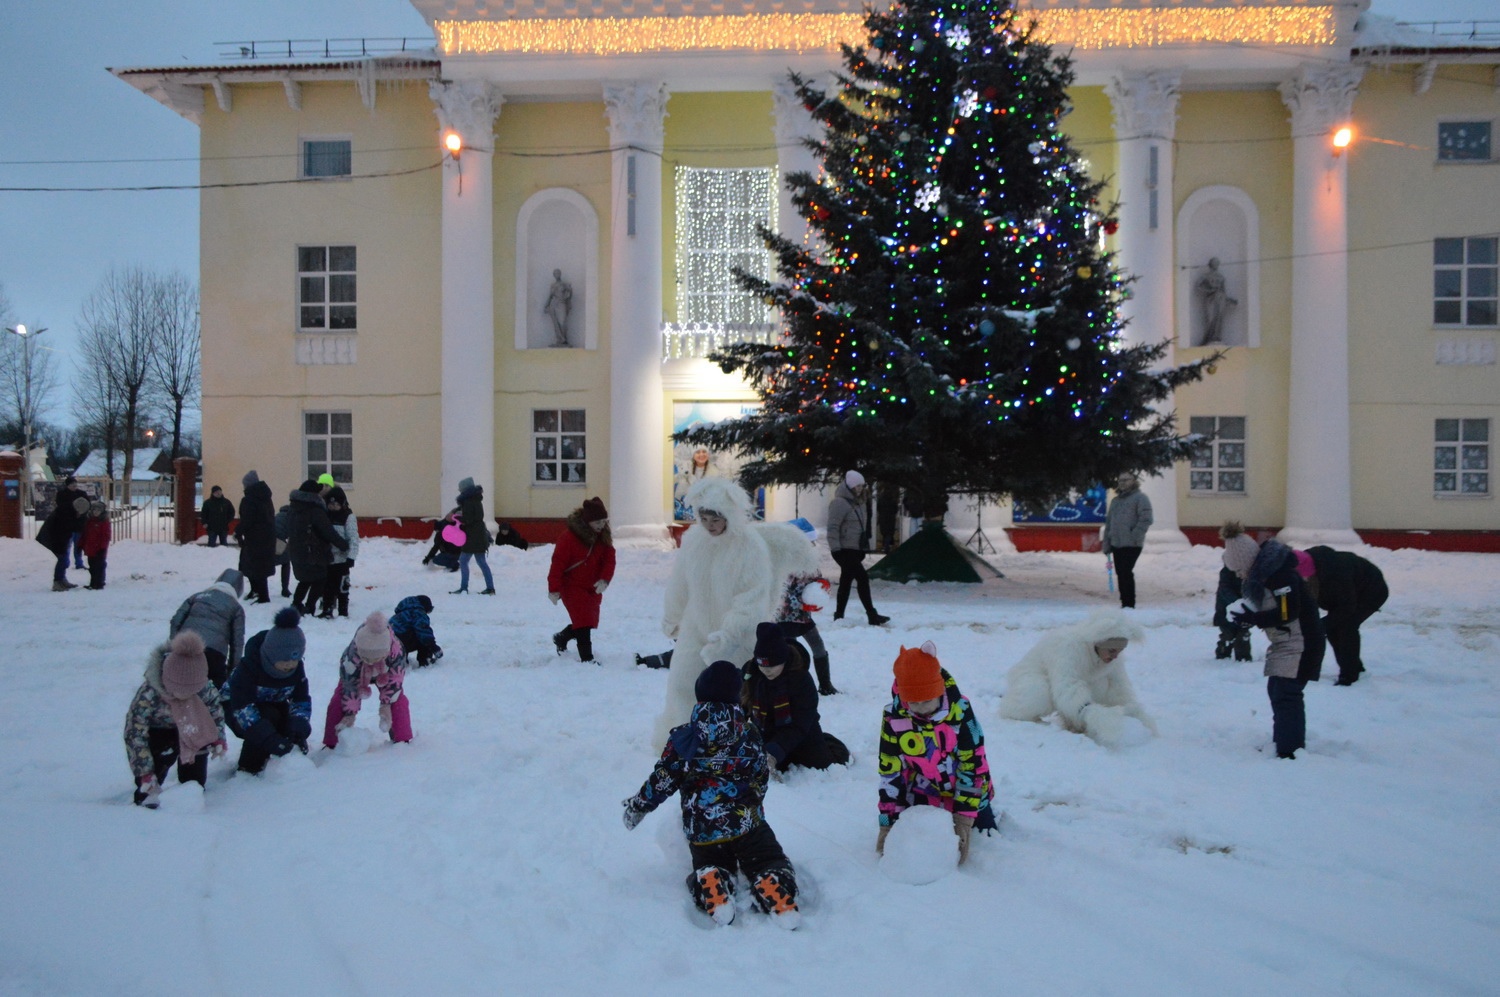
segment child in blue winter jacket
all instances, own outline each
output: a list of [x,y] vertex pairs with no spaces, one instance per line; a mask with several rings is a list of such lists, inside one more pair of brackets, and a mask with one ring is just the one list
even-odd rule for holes
[[682,821],[695,868],[686,880],[696,906],[721,926],[733,922],[736,868],[751,882],[755,904],[781,927],[794,929],[799,923],[794,870],[765,819],[762,803],[770,773],[760,732],[740,707],[740,671],[728,661],[716,661],[700,674],[695,685],[696,699],[689,722],[672,729],[662,755],[638,793],[623,801],[625,828],[634,829],[646,815],[675,794],[680,794]]
[[226,718],[229,726],[244,741],[237,769],[253,774],[261,772],[271,756],[285,756],[295,748],[306,754],[311,728],[311,702],[303,660],[307,642],[300,626],[301,615],[292,607],[285,607],[276,614],[273,628],[257,633],[247,642],[243,656],[229,679],[229,707]]
[[425,594],[401,599],[388,623],[407,655],[416,652],[418,668],[437,663],[443,656],[442,650],[436,642],[429,615],[433,609],[433,602]]

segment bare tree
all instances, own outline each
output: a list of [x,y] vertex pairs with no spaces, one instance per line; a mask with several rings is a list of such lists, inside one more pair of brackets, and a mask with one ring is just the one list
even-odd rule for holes
[[101,354],[94,343],[85,340],[80,346],[75,362],[72,411],[78,425],[78,433],[90,448],[102,449],[105,455],[106,474],[112,483],[115,478],[115,462],[117,449],[123,437],[123,410],[108,369],[107,354]]
[[140,418],[151,406],[153,360],[162,320],[159,312],[160,296],[157,292],[163,278],[137,266],[112,269],[82,304],[80,319],[81,347],[86,363],[102,374],[109,384],[122,416],[121,429],[124,437],[123,482],[123,503],[130,504],[135,444]]
[[14,431],[24,432],[28,426],[34,428],[41,422],[41,417],[57,384],[57,376],[53,351],[37,344],[33,338],[42,330],[33,328],[24,336],[9,333],[13,329],[18,329],[13,320],[13,309],[4,288],[0,285],[0,325],[7,331],[0,334],[0,423]]
[[171,457],[175,460],[181,453],[184,408],[196,398],[200,389],[200,335],[197,288],[191,280],[178,272],[158,279],[154,288],[157,299],[156,309],[159,320],[156,344],[151,356],[151,376],[155,387],[169,408],[172,428]]

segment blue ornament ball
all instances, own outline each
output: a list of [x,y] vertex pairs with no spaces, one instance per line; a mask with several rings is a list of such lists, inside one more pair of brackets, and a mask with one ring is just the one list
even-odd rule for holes
[[995,331],[995,325],[991,319],[984,319],[979,324],[978,328],[981,336],[986,337],[992,335]]

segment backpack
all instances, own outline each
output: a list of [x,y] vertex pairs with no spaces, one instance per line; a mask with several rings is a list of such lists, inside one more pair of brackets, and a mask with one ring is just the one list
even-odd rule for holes
[[289,505],[284,505],[275,513],[273,530],[276,538],[275,549],[275,556],[279,558],[285,555],[290,537],[291,523],[290,525],[291,510]]

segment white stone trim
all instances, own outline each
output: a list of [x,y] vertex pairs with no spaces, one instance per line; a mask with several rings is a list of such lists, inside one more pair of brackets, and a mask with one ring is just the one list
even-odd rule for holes
[[296,333],[295,338],[295,362],[300,365],[351,365],[357,363],[357,334],[320,334]]

